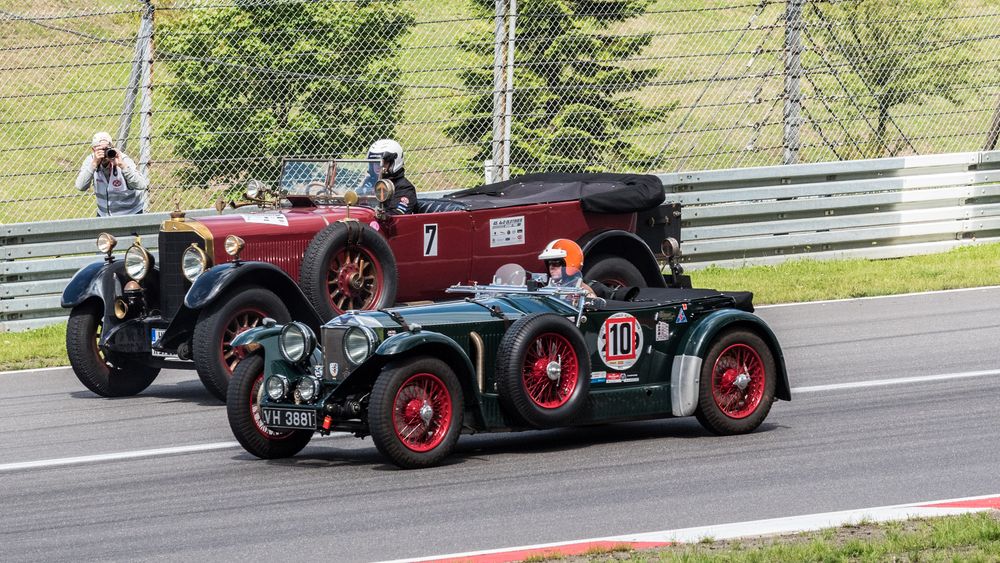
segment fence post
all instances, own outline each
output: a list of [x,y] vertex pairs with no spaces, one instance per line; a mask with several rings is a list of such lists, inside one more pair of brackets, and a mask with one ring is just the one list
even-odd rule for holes
[[802,6],[803,0],[788,0],[786,1],[784,104],[783,164],[793,164],[798,162],[801,143],[800,139],[801,115],[801,77],[802,67],[801,63],[802,43]]
[[513,30],[509,21],[508,2],[514,0],[495,0],[495,11],[494,58],[493,121],[492,156],[493,168],[492,181],[499,181],[509,179],[509,148],[511,100],[510,93],[513,77]]
[[152,73],[153,57],[154,7],[150,0],[144,0],[146,4],[142,20],[145,24],[146,38],[142,60],[141,81],[141,87],[142,95],[140,107],[140,115],[139,154],[138,169],[141,174],[148,179],[149,175],[148,171],[151,154],[152,99]]
[[130,132],[132,116],[134,110],[147,49],[147,42],[151,29],[151,22],[147,21],[151,18],[149,0],[143,0],[146,6],[141,17],[137,34],[132,65],[129,77],[122,111],[116,138],[118,148],[123,151],[127,149],[128,139]]

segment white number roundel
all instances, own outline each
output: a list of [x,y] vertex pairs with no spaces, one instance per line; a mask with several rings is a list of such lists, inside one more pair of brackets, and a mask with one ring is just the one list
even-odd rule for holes
[[642,352],[643,342],[642,330],[637,319],[628,313],[616,313],[604,321],[598,333],[597,342],[599,354],[603,362],[611,369],[622,370],[632,367],[638,360]]

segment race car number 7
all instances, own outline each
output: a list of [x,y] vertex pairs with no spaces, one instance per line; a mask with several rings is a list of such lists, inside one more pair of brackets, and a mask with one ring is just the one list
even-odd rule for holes
[[437,236],[438,230],[438,224],[424,224],[424,245],[423,247],[424,251],[423,256],[438,256],[438,240]]

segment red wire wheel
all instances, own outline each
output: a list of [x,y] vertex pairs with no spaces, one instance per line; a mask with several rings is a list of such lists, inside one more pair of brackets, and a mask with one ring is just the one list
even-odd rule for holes
[[694,414],[705,428],[716,434],[723,435],[743,434],[755,430],[767,416],[774,400],[778,375],[775,359],[770,347],[756,331],[734,328],[722,332],[713,339],[704,356],[700,375],[698,403]]
[[372,228],[357,221],[341,221],[331,224],[315,235],[304,252],[298,279],[301,288],[322,319],[329,320],[349,310],[372,310],[391,306],[395,303],[398,280],[398,275],[395,258],[386,239]]
[[226,400],[228,421],[235,437],[245,450],[257,457],[265,459],[276,459],[294,456],[308,444],[313,434],[313,430],[272,430],[265,425],[261,416],[260,403],[263,397],[262,390],[265,377],[264,368],[264,358],[262,352],[249,355],[238,364],[233,374],[230,388]]
[[545,333],[536,338],[528,348],[523,367],[523,383],[529,398],[541,408],[552,409],[565,405],[572,396],[579,379],[579,365],[573,346],[566,337],[556,333]]
[[436,357],[414,355],[400,358],[388,364],[378,376],[372,388],[367,415],[367,423],[377,449],[399,467],[407,469],[428,467],[437,464],[453,450],[461,432],[465,406],[462,385],[450,365]]
[[378,303],[384,289],[382,281],[384,274],[381,262],[367,249],[360,247],[348,247],[340,250],[330,261],[327,279],[327,293],[330,306],[339,311],[371,309],[373,303]]
[[452,421],[451,394],[442,380],[432,373],[418,373],[409,377],[398,390],[393,403],[392,418],[394,430],[399,441],[409,449],[415,452],[427,452],[441,444],[451,426]]
[[589,355],[583,335],[574,323],[559,315],[551,313],[533,313],[524,316],[511,324],[500,343],[496,363],[497,383],[500,401],[505,412],[515,420],[519,419],[525,425],[536,428],[550,428],[570,424],[583,410],[589,393],[590,375]]
[[718,357],[713,368],[712,383],[712,391],[713,397],[720,410],[729,417],[737,419],[745,418],[753,413],[759,406],[763,396],[766,373],[763,363],[758,353],[750,346],[741,343],[729,346]]

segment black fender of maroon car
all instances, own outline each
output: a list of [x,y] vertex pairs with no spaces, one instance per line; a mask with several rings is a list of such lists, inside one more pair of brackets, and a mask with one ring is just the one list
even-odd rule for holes
[[189,335],[198,317],[198,312],[211,304],[232,289],[244,285],[264,286],[276,294],[281,295],[292,317],[316,330],[322,325],[322,321],[297,284],[281,269],[271,263],[251,261],[237,261],[217,265],[200,274],[185,295],[183,305],[171,321],[161,340],[165,346],[174,346]]
[[638,268],[649,287],[667,287],[660,267],[647,242],[635,234],[621,230],[608,230],[589,233],[577,241],[585,255],[585,263],[596,256],[605,255],[618,256],[626,259]]

